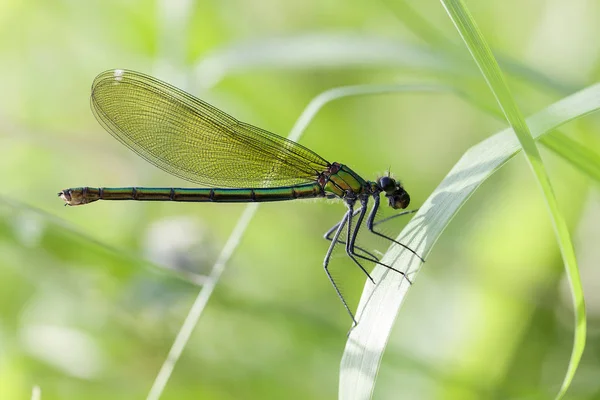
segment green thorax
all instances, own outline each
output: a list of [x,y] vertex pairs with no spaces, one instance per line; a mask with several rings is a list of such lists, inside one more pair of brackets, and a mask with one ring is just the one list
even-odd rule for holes
[[319,178],[319,182],[322,186],[325,192],[329,193],[341,198],[345,198],[350,193],[358,195],[370,190],[370,185],[350,168],[344,165],[336,163],[333,163],[328,170]]

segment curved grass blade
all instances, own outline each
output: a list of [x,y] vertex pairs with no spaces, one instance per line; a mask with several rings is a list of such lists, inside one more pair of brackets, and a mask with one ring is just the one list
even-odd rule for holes
[[567,224],[560,211],[551,182],[537,147],[526,122],[509,89],[502,72],[497,62],[472,16],[462,0],[441,0],[441,1],[482,73],[510,125],[513,129],[523,149],[527,160],[541,189],[548,208],[551,220],[560,249],[571,290],[573,304],[575,311],[575,334],[573,348],[568,370],[556,399],[562,398],[566,392],[573,378],[585,347],[586,329],[586,314],[583,290],[574,249]]
[[232,46],[220,48],[197,63],[195,70],[196,75],[202,78],[202,84],[206,87],[214,86],[226,76],[242,71],[258,68],[278,69],[327,68],[350,68],[390,66],[459,76],[476,76],[476,70],[472,64],[445,56],[430,49],[376,36],[341,33],[302,34],[285,38],[270,38],[253,41],[240,42]]
[[[357,315],[360,322],[350,333],[341,363],[339,390],[339,399],[366,399],[372,395],[380,362],[397,314],[410,285],[397,274],[389,274],[386,268],[375,267],[372,276],[378,285],[367,282],[360,300]],[[434,191],[399,236],[398,240],[415,250],[426,258],[440,235],[460,208],[482,183],[520,151],[521,147],[512,130],[508,128],[488,138],[468,150]],[[561,125],[600,109],[600,83],[565,98],[528,118],[527,123],[536,140]],[[407,271],[412,283],[422,264],[399,246],[392,246],[382,261],[402,271]]]

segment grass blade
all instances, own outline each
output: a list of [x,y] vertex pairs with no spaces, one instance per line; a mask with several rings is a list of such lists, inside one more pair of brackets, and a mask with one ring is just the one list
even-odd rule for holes
[[498,64],[475,22],[462,0],[441,0],[441,1],[482,73],[523,148],[526,158],[535,176],[545,199],[564,263],[571,290],[573,304],[575,311],[575,334],[571,360],[560,391],[556,398],[561,398],[566,392],[573,378],[585,347],[586,329],[586,313],[582,287],[574,249],[566,222],[562,216],[551,183],[540,154],[527,124],[510,91]]
[[565,159],[569,163],[596,181],[600,183],[600,155],[582,145],[560,132],[553,132],[552,134],[545,137],[540,141],[543,145]]

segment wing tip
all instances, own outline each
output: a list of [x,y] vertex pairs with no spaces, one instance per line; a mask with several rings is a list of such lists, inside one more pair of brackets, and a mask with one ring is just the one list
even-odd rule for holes
[[116,68],[118,69],[112,69],[104,71],[97,75],[94,79],[92,85],[92,93],[94,89],[104,82],[112,82],[114,83],[123,81],[131,71],[124,69]]

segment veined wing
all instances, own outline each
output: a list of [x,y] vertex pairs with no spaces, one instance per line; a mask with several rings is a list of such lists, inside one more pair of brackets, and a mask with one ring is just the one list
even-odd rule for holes
[[146,160],[169,173],[198,184],[216,187],[232,187],[249,188],[287,186],[314,181],[319,174],[328,168],[328,162],[304,146],[254,126],[239,121],[220,110],[173,86],[144,74],[127,70],[110,70],[98,75],[92,85],[91,105],[95,116],[102,126],[117,139]]

